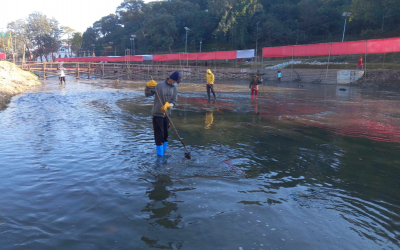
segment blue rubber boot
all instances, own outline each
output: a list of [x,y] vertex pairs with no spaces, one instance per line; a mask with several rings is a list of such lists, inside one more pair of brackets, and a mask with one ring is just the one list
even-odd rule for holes
[[164,141],[163,148],[164,154],[166,150],[168,145],[168,141],[166,141],[165,143]]
[[164,149],[163,145],[159,146],[156,146],[157,154],[159,156],[164,156]]

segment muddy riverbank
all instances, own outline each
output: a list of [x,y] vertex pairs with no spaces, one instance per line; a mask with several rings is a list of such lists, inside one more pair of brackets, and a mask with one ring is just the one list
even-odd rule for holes
[[4,109],[11,100],[12,96],[22,93],[32,88],[41,84],[38,77],[34,74],[30,72],[19,69],[15,64],[8,62],[4,61],[0,61],[0,110]]

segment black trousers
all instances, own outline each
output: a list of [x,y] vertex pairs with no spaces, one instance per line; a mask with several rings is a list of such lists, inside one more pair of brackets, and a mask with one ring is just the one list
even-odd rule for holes
[[153,125],[155,141],[156,145],[159,146],[163,145],[163,143],[168,141],[168,136],[169,136],[168,132],[169,126],[169,121],[168,117],[163,117],[153,116]]
[[65,84],[65,77],[59,77],[60,81],[60,84],[62,84],[63,80]]
[[213,88],[214,85],[212,84],[207,84],[207,94],[209,99],[210,97],[210,92],[212,92],[215,99],[216,97],[215,92]]

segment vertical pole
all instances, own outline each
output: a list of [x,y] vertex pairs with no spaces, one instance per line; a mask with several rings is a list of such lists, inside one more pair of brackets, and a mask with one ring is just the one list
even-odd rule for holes
[[216,52],[214,52],[215,54],[214,66],[214,70],[216,74]]
[[325,81],[327,81],[327,79],[329,68],[330,59],[331,53],[332,43],[330,43],[329,55],[328,60],[327,69],[326,73],[326,77]]
[[188,32],[186,29],[186,36],[185,49],[185,53],[187,53],[187,40]]
[[365,53],[365,71],[364,75],[365,77],[364,81],[366,84],[367,76],[367,44],[368,40],[366,40]]
[[90,79],[90,72],[91,68],[91,64],[89,61],[88,66],[88,79]]
[[345,31],[346,27],[347,18],[345,15],[345,20],[344,29],[343,33],[342,42],[344,42]]
[[17,40],[15,37],[14,42],[15,46],[14,47],[13,57],[14,63],[15,65],[16,60],[15,56],[16,58],[17,54],[16,40]]
[[258,57],[257,59],[258,53],[258,27],[259,21],[257,24],[257,28],[256,31],[257,29],[256,43],[256,62],[258,62]]
[[292,55],[291,70],[291,81],[293,81],[293,67],[294,53],[294,46],[292,46]]
[[47,79],[46,74],[46,63],[43,63],[44,79],[45,81]]
[[76,79],[79,79],[80,78],[79,73],[79,63],[77,63],[76,66]]
[[264,69],[263,66],[263,54],[262,56],[262,61],[261,68]]
[[25,54],[26,48],[26,44],[24,44],[23,49],[23,64],[25,64]]

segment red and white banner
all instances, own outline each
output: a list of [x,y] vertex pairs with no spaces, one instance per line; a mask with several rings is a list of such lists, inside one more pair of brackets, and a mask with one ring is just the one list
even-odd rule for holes
[[277,57],[308,56],[340,55],[357,54],[362,54],[385,53],[389,53],[400,52],[400,38],[392,38],[388,39],[384,39],[370,40],[336,43],[330,43],[307,45],[301,45],[263,48],[263,57]]

